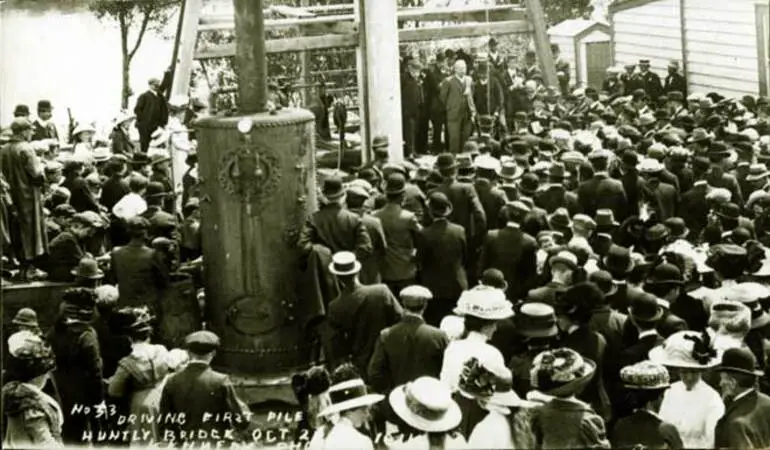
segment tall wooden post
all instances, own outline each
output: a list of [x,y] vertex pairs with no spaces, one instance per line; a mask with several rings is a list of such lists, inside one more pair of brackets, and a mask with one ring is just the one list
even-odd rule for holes
[[185,0],[182,10],[180,12],[180,21],[174,53],[172,87],[171,92],[171,96],[184,95],[188,95],[191,75],[194,62],[193,57],[198,34],[197,30],[202,8],[202,0]]
[[361,40],[358,51],[359,73],[364,72],[358,79],[365,81],[363,86],[359,82],[360,96],[359,102],[367,104],[361,107],[364,121],[362,124],[364,144],[368,152],[372,136],[383,134],[390,138],[390,161],[399,162],[403,160],[403,146],[401,112],[401,95],[399,61],[399,37],[397,23],[397,2],[393,0],[357,0]]
[[247,399],[262,395],[260,381],[252,376],[268,377],[285,370],[293,370],[309,362],[313,344],[305,335],[304,327],[308,320],[320,314],[318,304],[300,299],[298,274],[301,263],[297,243],[299,232],[309,213],[316,209],[314,118],[310,111],[287,108],[272,112],[266,111],[267,77],[263,10],[262,0],[235,0],[236,70],[238,75],[240,116],[234,117],[207,117],[196,122],[201,190],[201,207],[207,318],[210,328],[221,336],[222,344],[215,363],[232,373],[248,375],[236,384]]
[[236,64],[238,76],[239,94],[239,109],[241,113],[247,114],[260,112],[264,111],[267,99],[267,71],[264,29],[263,0],[234,0],[235,14],[236,46]]
[[535,48],[543,75],[544,83],[548,86],[559,86],[555,68],[555,62],[551,52],[549,39],[547,33],[547,25],[545,15],[540,0],[525,0],[528,17],[533,26],[533,37]]

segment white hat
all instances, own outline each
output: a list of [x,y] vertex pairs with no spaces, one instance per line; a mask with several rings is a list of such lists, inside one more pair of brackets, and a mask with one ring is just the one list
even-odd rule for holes
[[502,165],[498,159],[486,154],[482,154],[475,158],[474,163],[475,167],[479,169],[494,171],[496,172],[500,170]]
[[82,123],[77,125],[73,131],[72,136],[76,136],[80,133],[84,132],[88,132],[95,133],[96,132],[95,128],[91,125],[87,123]]
[[463,316],[471,316],[486,320],[502,320],[512,317],[514,313],[511,304],[506,298],[505,293],[501,290],[489,286],[479,285],[462,293],[453,312],[458,315]]
[[363,380],[359,378],[348,380],[330,387],[328,393],[332,404],[321,411],[319,415],[324,416],[366,406],[374,405],[384,399],[384,396],[379,394],[369,394]]
[[637,168],[641,173],[656,173],[661,172],[664,168],[663,164],[659,161],[655,159],[651,158],[646,158],[640,162]]
[[22,330],[13,334],[9,337],[7,341],[8,347],[8,351],[11,356],[17,356],[19,350],[25,347],[28,343],[42,341],[40,337],[34,333],[28,330]]
[[[674,333],[667,338],[664,343],[650,350],[649,354],[649,358],[652,362],[671,367],[699,369],[704,369],[714,367],[720,363],[720,358],[716,351],[710,343],[710,336],[706,333],[702,334],[694,331],[687,330]],[[698,344],[696,349],[696,341]]]
[[168,106],[175,108],[184,108],[189,104],[190,100],[188,96],[184,95],[174,95],[168,102]]
[[357,259],[354,253],[345,251],[335,253],[332,257],[332,261],[329,265],[329,270],[332,274],[345,276],[346,275],[352,275],[358,273],[361,269],[361,264]]
[[396,415],[411,427],[417,430],[430,433],[446,432],[458,426],[462,419],[462,415],[459,405],[453,400],[449,386],[437,379],[431,377],[423,376],[411,382],[396,388],[389,394],[389,403]]
[[126,111],[121,111],[117,116],[115,119],[115,125],[119,125],[123,123],[134,119],[136,116]]

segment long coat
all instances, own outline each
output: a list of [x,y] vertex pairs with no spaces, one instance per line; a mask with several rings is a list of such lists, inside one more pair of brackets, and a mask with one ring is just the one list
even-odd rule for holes
[[602,209],[606,208],[611,209],[616,217],[626,217],[626,212],[628,209],[628,203],[625,191],[621,182],[612,178],[605,174],[595,174],[594,177],[582,183],[578,190],[578,201],[583,213],[593,217],[598,209]]
[[335,204],[330,204],[323,206],[307,220],[300,234],[298,245],[305,255],[309,255],[314,244],[320,244],[328,248],[332,254],[342,251],[350,251],[355,253],[359,260],[364,258],[372,252],[372,246],[371,239],[361,219],[358,215]]
[[467,275],[465,269],[468,256],[465,232],[463,228],[446,220],[442,219],[436,221],[421,231],[417,244],[417,254],[421,277],[421,283],[433,293],[434,299],[456,300],[462,292],[468,288]]
[[479,274],[489,268],[496,268],[502,272],[508,285],[508,299],[515,300],[522,298],[535,281],[536,275],[536,256],[537,246],[534,238],[517,228],[506,227],[498,230],[493,230],[489,232],[482,247],[478,265]]
[[10,195],[16,211],[15,222],[18,235],[12,238],[18,239],[18,243],[13,243],[17,249],[18,256],[26,260],[31,260],[48,252],[48,240],[45,225],[41,192],[41,187],[44,181],[44,170],[31,145],[27,142],[18,139],[12,141],[0,150],[0,166],[7,182],[10,186]]
[[164,291],[170,284],[168,270],[161,257],[156,251],[146,246],[130,243],[125,246],[114,249],[111,254],[111,266],[120,291],[120,306],[142,306],[146,305],[157,311],[158,305]]
[[134,111],[136,118],[136,126],[140,133],[151,133],[160,127],[164,127],[168,122],[168,108],[166,100],[161,94],[148,91],[139,96]]

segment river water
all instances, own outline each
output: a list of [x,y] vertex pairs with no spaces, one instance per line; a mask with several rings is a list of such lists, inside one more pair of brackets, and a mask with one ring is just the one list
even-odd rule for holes
[[[54,118],[62,130],[66,130],[68,106],[76,120],[95,121],[104,125],[120,110],[121,72],[120,34],[116,22],[99,20],[85,8],[87,1],[71,0],[8,0],[0,3],[0,124],[7,125],[11,119],[15,104],[26,103],[34,113],[38,99],[49,99],[54,105]],[[148,32],[132,63],[131,72],[131,87],[137,95],[147,89],[147,79],[154,76],[160,77],[171,62],[177,19],[176,14],[169,23],[168,29],[159,34]],[[134,101],[132,97],[128,106],[133,109]]]

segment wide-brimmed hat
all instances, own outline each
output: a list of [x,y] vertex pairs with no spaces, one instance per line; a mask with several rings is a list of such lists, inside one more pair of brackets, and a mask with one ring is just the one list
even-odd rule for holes
[[60,313],[65,317],[86,322],[90,322],[94,314],[96,302],[96,296],[92,289],[81,287],[73,287],[65,290],[62,296],[62,300],[60,306]]
[[332,257],[332,261],[329,266],[329,269],[332,274],[340,276],[352,275],[361,271],[361,264],[357,259],[354,253],[346,251],[336,252]]
[[81,133],[86,132],[96,133],[96,129],[91,125],[87,123],[82,123],[77,125],[74,129],[72,133],[72,136],[76,136]]
[[95,162],[102,162],[107,161],[111,158],[112,154],[110,148],[102,146],[93,149],[91,155]]
[[708,141],[714,139],[714,135],[708,132],[703,128],[695,128],[693,131],[691,136],[687,139],[687,143],[696,143]]
[[524,170],[514,162],[509,161],[501,164],[500,168],[497,172],[497,175],[502,179],[508,181],[514,181],[520,178],[523,174]]
[[599,228],[616,227],[620,225],[618,221],[614,218],[614,212],[610,209],[598,209],[595,214],[594,221],[598,229]]
[[549,395],[561,397],[567,397],[581,392],[592,379],[596,369],[596,364],[591,360],[583,357],[577,352],[568,348],[559,348],[542,352],[534,358],[530,375],[533,387]]
[[10,356],[7,362],[7,370],[9,375],[22,382],[28,381],[44,374],[48,373],[56,368],[55,355],[50,346],[37,334],[26,330],[15,333],[8,338],[8,352]]
[[431,214],[434,218],[449,216],[452,212],[453,208],[452,203],[444,193],[437,191],[433,191],[428,198],[428,207]]
[[90,279],[100,279],[104,277],[104,273],[99,267],[97,261],[91,258],[82,258],[79,262],[77,267],[71,270],[71,275],[81,278]]
[[728,292],[725,292],[724,298],[733,299],[739,301],[749,308],[751,312],[751,329],[757,329],[762,328],[770,324],[770,314],[762,304],[770,297],[770,288],[763,284],[749,281],[740,283],[730,287]]
[[453,313],[460,316],[471,316],[486,320],[501,320],[509,318],[514,315],[513,309],[511,304],[507,299],[503,291],[490,286],[478,285],[471,289],[465,291],[461,294]]
[[145,153],[139,152],[135,152],[132,156],[131,160],[128,161],[129,164],[136,165],[147,165],[151,163],[149,156]]
[[17,312],[11,322],[13,325],[29,327],[34,327],[39,328],[38,318],[36,313],[33,309],[29,308],[20,308]]
[[598,270],[591,273],[589,276],[588,280],[593,283],[604,293],[605,297],[610,296],[617,292],[618,288],[617,284],[614,281],[611,274],[604,270]]
[[436,169],[443,173],[449,171],[457,169],[457,163],[454,155],[450,153],[443,153],[437,156],[436,163]]
[[121,331],[127,334],[145,332],[152,329],[152,323],[154,319],[150,313],[148,307],[124,307],[117,312],[124,317],[123,323],[121,325],[122,330]]
[[721,371],[739,373],[756,376],[763,376],[765,372],[759,369],[756,358],[752,352],[747,348],[732,348],[725,351],[722,356],[721,366],[716,370]]
[[607,254],[603,259],[603,263],[605,267],[616,279],[618,276],[625,275],[633,271],[635,264],[629,249],[615,244],[613,244],[610,248]]
[[692,369],[707,369],[717,366],[720,362],[717,351],[714,347],[709,334],[705,332],[701,333],[694,331],[687,330],[677,332],[671,335],[660,345],[649,351],[649,359],[654,362],[669,367]]
[[411,382],[400,386],[393,390],[389,396],[389,404],[398,417],[411,427],[419,431],[431,433],[445,432],[456,428],[462,419],[462,415],[459,405],[453,400],[449,386],[437,379],[430,377],[424,376],[418,378]]
[[520,407],[535,406],[532,402],[521,399],[512,389],[512,372],[504,366],[496,364],[490,361],[481,361],[477,355],[465,361],[458,385],[459,390],[464,396],[479,400],[482,405],[494,405],[500,407],[505,411],[511,407]]
[[332,386],[328,389],[328,394],[332,404],[322,410],[318,415],[325,416],[362,407],[370,406],[382,401],[385,397],[379,394],[369,394],[366,385],[362,379],[356,378],[339,383]]
[[661,319],[664,313],[664,308],[658,300],[656,296],[646,292],[635,292],[630,300],[629,309],[629,315],[636,321],[646,323],[656,322]]
[[522,304],[514,318],[515,329],[517,333],[525,337],[534,338],[539,338],[552,337],[558,335],[558,330],[556,316],[554,308],[548,304],[535,302]]
[[378,150],[383,151],[380,149],[385,149],[386,152],[390,144],[388,136],[384,135],[377,135],[372,140],[371,146],[373,150]]
[[527,196],[531,196],[535,194],[540,186],[540,182],[538,177],[535,173],[528,172],[521,177],[518,181],[518,186],[520,191]]
[[667,262],[663,262],[654,267],[649,276],[645,281],[645,285],[653,285],[657,286],[662,285],[681,286],[684,282],[684,278],[680,269],[675,265]]
[[662,390],[667,389],[670,385],[670,377],[667,369],[663,365],[648,361],[642,361],[632,365],[623,367],[620,372],[620,377],[623,384],[626,389],[651,391],[654,390]]
[[136,118],[136,116],[126,111],[120,111],[113,122],[117,125],[119,125],[125,122],[130,121]]
[[738,219],[740,216],[740,208],[737,204],[730,202],[724,204],[719,208],[715,211],[715,214],[720,217],[728,219]]
[[640,173],[649,174],[653,174],[660,173],[665,168],[661,162],[656,159],[651,158],[647,158],[642,160],[637,167]]

